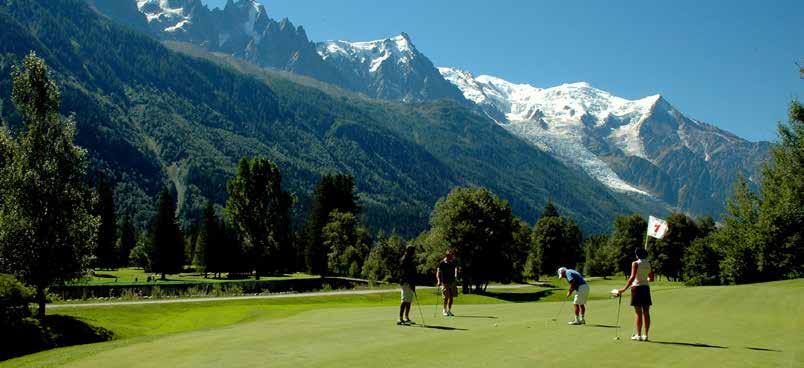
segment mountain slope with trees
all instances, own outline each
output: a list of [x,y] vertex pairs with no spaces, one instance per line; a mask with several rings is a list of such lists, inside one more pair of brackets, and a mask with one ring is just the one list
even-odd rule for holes
[[258,75],[243,75],[229,66],[181,55],[140,33],[114,24],[78,0],[0,0],[0,113],[12,128],[21,126],[20,114],[10,105],[10,68],[32,49],[46,60],[62,84],[62,114],[76,113],[77,144],[88,149],[92,164],[90,173],[103,173],[114,187],[119,217],[131,216],[138,228],[144,229],[156,212],[154,199],[165,184],[175,188],[180,220],[200,221],[208,200],[220,205],[225,202],[227,180],[232,177],[241,157],[265,156],[279,165],[285,185],[299,199],[293,215],[297,222],[309,211],[313,186],[323,174],[341,172],[353,175],[368,225],[411,235],[423,229],[434,202],[457,185],[483,185],[509,201],[515,214],[530,222],[550,197],[563,213],[575,218],[584,230],[606,230],[613,214],[645,209],[642,203],[612,193],[583,174],[567,167],[458,103],[405,104],[370,100],[347,92],[331,93],[305,86],[280,74],[263,71]]

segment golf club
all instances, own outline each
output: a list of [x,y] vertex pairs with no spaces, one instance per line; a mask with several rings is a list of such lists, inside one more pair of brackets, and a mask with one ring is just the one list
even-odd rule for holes
[[622,295],[618,293],[618,306],[616,327],[616,331],[615,340],[620,340],[619,334],[620,326],[620,315],[622,300]]
[[436,287],[435,292],[437,297],[437,301],[435,305],[434,313],[433,318],[434,316],[434,320],[437,316],[438,310],[441,303],[440,299],[441,297],[441,293],[439,287]]
[[557,321],[557,319],[561,314],[563,311],[564,307],[569,299],[564,299],[564,300],[561,305],[559,310],[555,317],[550,320],[553,322]]
[[417,307],[420,313],[421,320],[422,324],[422,326],[426,326],[425,320],[424,319],[422,310],[418,298],[417,294],[414,290],[414,296]]

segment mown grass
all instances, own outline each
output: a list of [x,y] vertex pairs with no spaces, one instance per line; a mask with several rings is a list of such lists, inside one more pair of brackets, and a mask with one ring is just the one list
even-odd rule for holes
[[430,328],[395,326],[398,298],[395,292],[364,295],[153,305],[79,308],[61,311],[118,332],[117,341],[48,351],[7,362],[1,366],[39,367],[44,366],[90,367],[100,366],[237,367],[361,367],[365,366],[410,367],[438,362],[444,367],[536,367],[540,366],[647,367],[799,367],[802,363],[804,320],[804,280],[740,286],[687,288],[672,284],[654,284],[652,343],[640,343],[627,340],[633,314],[623,300],[620,335],[624,340],[614,341],[617,299],[608,299],[608,290],[621,285],[622,280],[594,280],[586,326],[567,326],[570,310],[565,307],[557,323],[549,321],[560,310],[563,291],[549,287],[497,290],[485,295],[461,295],[455,308],[457,318],[434,317],[436,297],[431,290],[420,289],[421,315],[416,305],[411,316]]

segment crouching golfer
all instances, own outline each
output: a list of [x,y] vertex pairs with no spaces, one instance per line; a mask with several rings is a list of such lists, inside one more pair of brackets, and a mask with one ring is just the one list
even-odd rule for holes
[[589,287],[588,285],[580,273],[575,270],[562,267],[558,269],[558,274],[559,278],[566,278],[570,286],[567,295],[567,299],[575,291],[575,296],[573,302],[575,318],[574,320],[569,322],[570,325],[582,325],[586,323],[585,318],[586,309],[585,305],[587,301],[589,293]]
[[405,252],[401,259],[400,266],[401,303],[399,314],[399,320],[397,321],[397,325],[407,325],[416,324],[409,317],[411,307],[414,297],[415,289],[416,267],[414,257],[415,259],[415,247],[411,245],[406,247]]
[[458,293],[457,284],[457,263],[455,259],[454,251],[448,249],[445,256],[438,265],[436,274],[437,284],[441,289],[444,298],[443,309],[443,316],[454,316],[451,310],[454,300]]
[[[617,291],[621,295],[631,286],[631,306],[635,308],[636,317],[635,321],[636,329],[634,334],[631,339],[637,341],[648,341],[648,335],[651,321],[650,316],[650,308],[652,303],[649,284],[654,278],[650,263],[647,259],[647,251],[642,248],[637,248],[635,253],[637,260],[632,262],[631,273],[626,285]],[[644,335],[640,334],[644,325]]]

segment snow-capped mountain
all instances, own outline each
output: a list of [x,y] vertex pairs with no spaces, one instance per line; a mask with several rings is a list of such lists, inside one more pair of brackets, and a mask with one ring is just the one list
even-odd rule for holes
[[621,98],[583,83],[566,84],[550,88],[540,88],[525,84],[515,84],[496,77],[483,75],[475,77],[471,73],[453,68],[438,68],[443,76],[461,90],[466,98],[479,106],[483,112],[514,134],[551,153],[566,164],[580,167],[591,176],[616,191],[654,196],[677,208],[698,214],[719,213],[733,181],[739,174],[752,178],[768,149],[767,143],[751,143],[724,131],[685,116],[659,95],[633,100]]
[[325,63],[317,53],[314,44],[309,40],[303,26],[296,27],[287,19],[276,21],[270,17],[267,10],[260,2],[253,0],[228,0],[223,9],[210,9],[199,0],[123,0],[119,1],[99,0],[86,0],[101,13],[117,21],[139,30],[145,29],[153,36],[159,39],[190,43],[214,52],[219,52],[235,56],[261,66],[289,71],[330,83],[338,84],[342,82],[334,69]]
[[568,165],[579,168],[614,191],[636,196],[656,198],[673,207],[695,214],[719,214],[737,175],[756,179],[758,166],[768,156],[769,144],[748,142],[715,127],[687,117],[659,95],[633,100],[618,97],[584,83],[567,84],[550,88],[514,83],[490,76],[475,76],[467,72],[450,68],[437,69],[405,33],[386,39],[364,42],[332,41],[312,43],[303,28],[294,26],[289,20],[274,21],[263,5],[255,0],[229,0],[223,9],[210,9],[199,0],[85,0],[100,12],[115,20],[138,30],[144,30],[159,39],[191,43],[213,52],[229,54],[261,66],[289,71],[310,77],[376,98],[412,102],[424,102],[442,99],[456,100],[468,106],[477,105],[480,111],[515,135],[548,152]]
[[317,43],[317,52],[325,61],[339,71],[350,89],[361,92],[376,98],[414,102],[443,99],[463,100],[460,91],[444,79],[428,58],[418,51],[407,34],[403,33],[388,39],[364,42],[330,41]]
[[315,44],[310,41],[303,27],[296,27],[287,19],[276,21],[270,17],[266,7],[256,0],[228,0],[223,9],[210,9],[199,0],[85,0],[101,13],[139,30],[145,29],[158,39],[190,43],[214,52],[229,54],[261,66],[289,71],[381,99],[415,102],[449,99],[466,102],[458,89],[444,79],[428,58],[417,50],[407,34],[377,41],[363,42],[329,41]]

